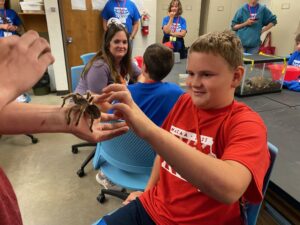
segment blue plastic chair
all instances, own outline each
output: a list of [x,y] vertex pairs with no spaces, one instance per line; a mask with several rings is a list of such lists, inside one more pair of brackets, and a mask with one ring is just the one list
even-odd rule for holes
[[[257,204],[247,203],[245,207],[246,207],[246,217],[247,225],[256,225],[260,209],[261,209],[262,203],[261,201],[259,204]],[[265,177],[264,180],[263,193],[264,197],[270,180],[270,176],[273,169],[274,163],[278,153],[278,148],[269,142],[268,141],[268,146],[271,158],[271,162]]]
[[97,54],[94,52],[90,52],[92,53],[87,53],[80,56],[80,57],[82,60],[84,65],[86,65],[91,59],[91,58],[95,56]]
[[83,69],[84,69],[85,65],[78,65],[80,66],[75,66],[71,67],[71,81],[72,87],[72,91],[73,93],[76,88],[79,82]]
[[[109,180],[121,187],[133,190],[144,190],[150,176],[153,164],[156,154],[147,142],[139,137],[130,129],[128,132],[122,135],[106,141],[97,144],[96,155],[100,152],[100,154],[102,161],[101,170]],[[116,196],[124,200],[129,195],[126,192],[106,189],[102,189],[100,194],[98,195],[97,200],[102,204],[105,200],[105,194]]]

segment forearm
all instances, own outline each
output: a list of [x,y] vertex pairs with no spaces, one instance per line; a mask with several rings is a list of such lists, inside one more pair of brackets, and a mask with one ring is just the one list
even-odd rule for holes
[[275,25],[273,23],[269,23],[268,25],[262,28],[262,33],[267,31],[273,27]]
[[159,179],[160,163],[160,157],[157,155],[153,164],[153,169],[152,167],[151,175],[146,186],[145,191],[149,190],[150,189],[155,186]]
[[184,30],[183,30],[179,32],[170,32],[170,35],[175,37],[182,38],[186,35],[186,31]]
[[62,108],[59,106],[54,106],[38,105],[12,102],[3,108],[0,112],[0,134],[20,134],[24,133],[61,132],[68,132],[71,128],[66,123],[66,119],[65,115],[67,107]]
[[173,23],[173,18],[170,17],[169,21],[168,22],[164,27],[163,25],[163,31],[168,34],[170,34],[171,30],[171,27]]
[[134,23],[131,35],[130,34],[130,39],[134,39],[138,30],[139,24],[138,20],[137,22]]
[[248,179],[251,179],[251,175],[249,171],[250,178],[246,176],[246,180],[240,173],[236,173],[236,165],[231,161],[224,161],[209,156],[199,151],[197,151],[192,147],[186,144],[167,131],[163,130],[158,127],[153,126],[147,129],[148,134],[145,136],[146,140],[150,143],[159,155],[170,165],[185,179],[206,194],[219,201],[225,203],[231,203],[238,200],[244,192],[249,184]]
[[103,18],[103,24],[102,22],[103,25],[103,29],[105,33],[107,30],[107,20],[104,20]]
[[236,30],[235,31],[247,26],[248,26],[247,21],[246,22],[239,24],[237,24],[232,27],[234,29],[232,30]]

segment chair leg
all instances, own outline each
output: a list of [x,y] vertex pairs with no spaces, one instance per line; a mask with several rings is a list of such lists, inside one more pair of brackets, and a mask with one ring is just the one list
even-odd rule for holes
[[38,143],[38,139],[31,134],[24,134],[27,136],[31,138],[32,145],[33,144],[34,144]]
[[72,152],[73,154],[77,154],[78,152],[78,148],[81,147],[93,146],[92,147],[94,146],[95,148],[97,144],[93,143],[83,142],[85,143],[81,143],[73,145],[72,146]]
[[101,189],[101,192],[97,197],[98,202],[102,204],[105,202],[105,194],[106,194],[117,197],[123,200],[127,200],[126,199],[129,195],[130,194],[125,191],[127,190],[123,188],[121,191],[114,190],[108,189]]
[[88,156],[84,161],[81,166],[79,170],[78,169],[77,174],[79,177],[83,177],[85,174],[84,169],[88,163],[92,160],[95,154],[96,150],[95,148]]

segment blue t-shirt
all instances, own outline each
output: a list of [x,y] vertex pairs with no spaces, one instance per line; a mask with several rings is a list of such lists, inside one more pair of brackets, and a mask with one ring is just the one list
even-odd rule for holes
[[164,82],[146,83],[138,83],[140,82],[127,86],[130,92],[134,101],[139,107],[156,125],[161,126],[163,122],[178,99],[184,92],[180,87],[173,83]]
[[[0,9],[0,24],[8,24],[6,23],[13,25],[18,26],[22,23],[20,19],[15,11],[11,9]],[[0,38],[14,34],[18,34],[16,32],[12,32],[4,30],[5,29],[0,29]]]
[[289,65],[300,67],[300,51],[295,51],[290,57],[288,62],[288,66]]
[[103,19],[108,20],[113,17],[115,17],[119,19],[126,27],[129,34],[131,34],[132,30],[133,24],[139,20],[141,16],[140,15],[138,10],[135,4],[130,0],[109,0],[106,4],[101,14],[101,15]]
[[[179,32],[183,30],[187,30],[186,20],[182,17],[180,15],[179,20],[178,17],[174,17],[173,22],[171,26],[171,31],[174,32]],[[170,18],[171,17],[167,16],[163,18],[162,24],[162,28],[166,25],[168,24]],[[168,39],[170,35],[165,33],[164,32],[164,37],[165,35]],[[178,21],[178,24],[177,22]]]

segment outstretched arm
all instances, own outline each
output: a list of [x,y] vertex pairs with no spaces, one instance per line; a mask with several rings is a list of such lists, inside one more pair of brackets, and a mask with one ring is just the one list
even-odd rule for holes
[[[14,102],[5,106],[0,112],[0,134],[11,134],[34,133],[51,133],[53,132],[70,133],[82,139],[92,142],[97,142],[105,140],[124,133],[129,129],[124,122],[116,123],[100,123],[99,119],[94,121],[93,128],[93,132],[90,132],[89,127],[90,117],[85,117],[81,118],[78,126],[75,126],[75,120],[72,120],[70,125],[67,125],[66,118],[66,113],[70,107],[65,107],[61,108],[60,106],[42,105],[19,103]],[[119,119],[115,116],[102,113],[101,121],[106,121]]]

